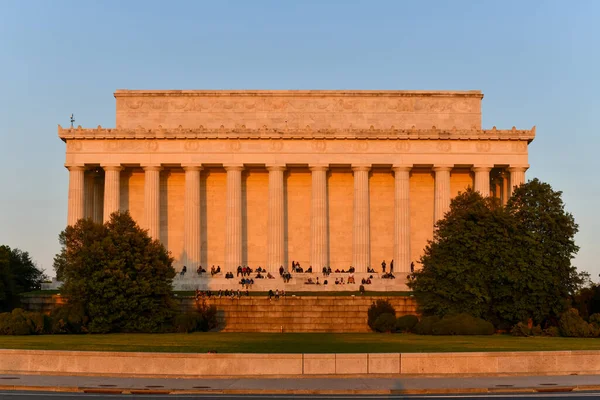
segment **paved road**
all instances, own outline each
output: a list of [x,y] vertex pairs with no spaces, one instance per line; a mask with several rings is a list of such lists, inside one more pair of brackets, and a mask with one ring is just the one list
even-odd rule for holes
[[213,400],[253,400],[257,399],[278,400],[357,400],[401,399],[414,400],[418,399],[429,400],[438,399],[503,400],[529,399],[533,400],[550,399],[585,400],[600,399],[600,393],[595,392],[565,393],[508,394],[496,395],[430,395],[385,395],[367,396],[363,395],[347,396],[319,395],[312,396],[298,395],[186,395],[131,395],[67,393],[37,392],[0,392],[0,399],[15,400],[39,400],[43,399],[60,400],[92,399],[97,400],[115,400],[119,399],[152,400],[190,399]]

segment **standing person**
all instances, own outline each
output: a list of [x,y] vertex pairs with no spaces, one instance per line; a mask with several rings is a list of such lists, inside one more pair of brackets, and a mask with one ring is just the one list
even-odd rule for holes
[[411,262],[410,267],[410,272],[413,273],[414,273],[414,262]]
[[390,264],[390,274],[393,274],[393,259],[392,262]]
[[385,273],[386,271],[386,263],[384,259],[383,262],[381,264],[382,268],[382,272]]

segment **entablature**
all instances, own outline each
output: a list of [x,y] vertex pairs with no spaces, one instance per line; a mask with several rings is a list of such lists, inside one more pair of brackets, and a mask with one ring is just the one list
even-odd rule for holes
[[141,127],[134,129],[104,128],[99,126],[95,129],[78,127],[74,128],[63,128],[58,124],[58,136],[64,141],[82,139],[213,139],[280,139],[284,140],[305,139],[343,139],[374,140],[392,140],[396,139],[411,140],[515,140],[531,142],[535,137],[536,130],[535,126],[528,130],[519,130],[514,127],[508,130],[490,129],[472,129],[466,130],[452,129],[448,130],[438,129],[434,126],[429,129],[397,129],[393,126],[388,129],[377,129],[373,127],[369,129],[325,129],[313,130],[308,126],[301,130],[283,130],[265,127],[258,129],[248,129],[243,125],[233,128],[208,129],[201,126],[195,129],[190,129],[181,127],[174,129],[165,129],[161,127],[154,129],[149,129]]

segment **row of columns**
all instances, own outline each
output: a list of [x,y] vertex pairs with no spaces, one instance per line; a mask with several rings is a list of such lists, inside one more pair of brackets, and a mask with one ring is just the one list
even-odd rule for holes
[[[370,165],[356,165],[352,167],[354,178],[353,225],[353,265],[358,272],[365,272],[370,263],[370,206],[369,179]],[[285,263],[284,165],[266,165],[269,172],[268,203],[268,245],[267,268],[274,272]],[[310,169],[312,177],[310,263],[317,271],[328,264],[328,248],[327,175],[328,165],[312,165]],[[227,175],[225,236],[225,270],[233,270],[242,264],[242,177],[243,165],[225,165]],[[410,271],[410,176],[411,166],[392,166],[395,177],[394,226],[394,261],[398,272]],[[185,165],[184,231],[184,264],[194,266],[200,263],[201,248],[200,193],[200,165]],[[85,202],[85,166],[69,166],[68,225],[72,225],[85,216],[95,215],[93,210],[97,210],[100,188],[88,181],[87,193],[94,193],[93,198]],[[160,165],[145,165],[144,205],[145,226],[151,237],[158,239],[160,232]],[[451,165],[436,165],[433,169],[435,176],[434,203],[434,221],[440,220],[449,209],[451,197],[450,180]],[[107,221],[112,213],[120,209],[120,176],[121,166],[102,166],[105,172],[103,221]],[[490,166],[474,166],[474,189],[487,197],[490,192]],[[524,183],[526,167],[509,167],[511,188]]]

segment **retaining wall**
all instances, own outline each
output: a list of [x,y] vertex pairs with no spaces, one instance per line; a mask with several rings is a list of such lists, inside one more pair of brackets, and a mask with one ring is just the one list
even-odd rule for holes
[[28,350],[0,350],[0,374],[97,375],[112,376],[185,377],[234,376],[362,375],[390,374],[395,375],[435,375],[450,376],[462,374],[476,375],[521,374],[537,375],[556,374],[600,374],[600,351],[452,353],[391,353],[347,354],[190,354],[46,351]]

